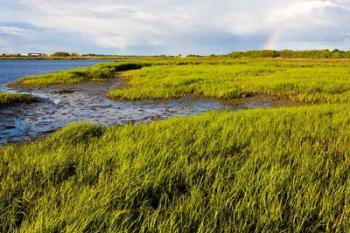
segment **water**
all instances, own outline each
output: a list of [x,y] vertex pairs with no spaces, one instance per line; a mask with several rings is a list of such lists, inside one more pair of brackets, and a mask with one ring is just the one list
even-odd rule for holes
[[24,76],[39,74],[66,69],[89,66],[102,62],[105,62],[105,60],[0,60],[0,91],[4,89],[4,84],[14,81]]
[[[58,86],[49,88],[28,90],[28,93],[40,98],[40,102],[32,104],[21,104],[0,109],[0,143],[28,140],[45,135],[72,122],[83,120],[106,125],[120,125],[128,123],[147,122],[167,118],[172,116],[191,115],[216,109],[236,109],[238,108],[215,100],[198,99],[190,97],[167,101],[140,101],[136,102],[122,101],[113,101],[105,97],[105,93],[110,89],[121,88],[119,77],[103,83],[89,83],[79,84],[67,87]],[[4,84],[16,80],[21,77],[24,76],[77,67],[88,66],[102,61],[98,60],[57,60],[49,61],[45,60],[35,61],[18,61],[12,60],[8,61],[0,60],[0,85],[2,90],[7,90]]]

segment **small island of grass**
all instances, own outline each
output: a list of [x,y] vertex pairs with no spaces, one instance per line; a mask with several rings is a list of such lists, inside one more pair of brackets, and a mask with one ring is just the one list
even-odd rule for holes
[[11,93],[0,93],[0,108],[14,104],[23,103],[31,103],[36,101],[37,100],[33,97],[27,94]]
[[70,85],[88,81],[102,81],[113,77],[116,72],[141,68],[141,65],[131,63],[109,62],[110,63],[99,64],[94,66],[74,69],[67,70],[38,75],[31,76],[25,77],[15,82],[9,84],[8,86],[16,88],[41,87],[45,87],[53,85]]

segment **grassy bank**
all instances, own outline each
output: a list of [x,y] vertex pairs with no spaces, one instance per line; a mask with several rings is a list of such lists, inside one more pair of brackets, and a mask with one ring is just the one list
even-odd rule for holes
[[154,65],[134,71],[123,72],[123,75],[129,84],[128,88],[111,91],[108,95],[112,98],[118,98],[130,100],[149,99],[158,99],[173,98],[191,95],[229,99],[234,98],[238,98],[258,94],[263,94],[280,96],[294,101],[312,103],[350,103],[350,74],[348,71],[349,63],[345,62],[321,62],[254,60],[233,60],[225,59],[223,60],[206,61],[198,64],[185,64],[158,65]]
[[120,72],[126,70],[139,69],[140,65],[132,63],[123,63],[111,62],[109,63],[99,64],[94,66],[74,69],[67,70],[49,73],[48,74],[36,75],[23,78],[15,82],[9,84],[8,86],[13,87],[19,87],[23,88],[30,87],[43,87],[53,85],[69,85],[83,82],[88,81],[102,81],[109,78],[113,77],[116,72]]
[[1,232],[255,232],[348,232],[350,228],[350,178],[349,133],[350,111],[348,105],[324,105],[322,106],[261,110],[252,110],[234,113],[215,112],[193,117],[178,118],[150,124],[105,128],[84,123],[68,126],[43,141],[18,146],[10,145],[0,149],[0,211]]
[[29,103],[34,102],[36,101],[34,97],[30,97],[32,96],[26,94],[10,93],[0,93],[0,108],[3,107],[14,104],[23,103]]
[[281,60],[251,59],[235,59],[227,57],[215,57],[165,58],[154,57],[144,58],[130,58],[120,61],[97,65],[90,67],[27,77],[10,85],[13,87],[44,86],[61,84],[65,85],[94,80],[102,80],[113,77],[115,73],[119,73],[127,82],[127,88],[114,90],[108,93],[109,98],[131,100],[154,99],[164,99],[175,98],[190,95],[210,97],[225,99],[240,98],[257,94],[273,95],[299,102],[314,103],[350,103],[350,74],[348,70],[350,63],[346,61],[303,61]]
[[113,77],[115,74],[120,73],[127,71],[139,69],[143,67],[152,66],[159,65],[157,66],[170,65],[193,64],[201,64],[207,61],[207,59],[186,59],[174,58],[144,57],[121,57],[118,61],[105,63],[83,68],[72,69],[44,74],[25,77],[15,82],[9,84],[10,87],[19,87],[23,88],[32,87],[44,87],[52,85],[70,85],[87,81],[102,81],[109,78]]

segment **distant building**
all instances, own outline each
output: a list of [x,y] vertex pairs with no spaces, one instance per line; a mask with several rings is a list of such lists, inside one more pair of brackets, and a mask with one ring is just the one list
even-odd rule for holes
[[28,53],[21,53],[20,56],[25,56],[25,57],[30,55],[26,54]]
[[29,53],[28,56],[45,56],[45,54],[43,53]]

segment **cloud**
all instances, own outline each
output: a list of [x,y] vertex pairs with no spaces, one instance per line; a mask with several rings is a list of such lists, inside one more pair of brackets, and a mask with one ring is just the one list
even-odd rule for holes
[[0,35],[2,34],[6,35],[21,36],[25,36],[29,34],[31,32],[27,30],[22,28],[17,27],[5,26],[0,26]]
[[33,25],[19,22],[7,22],[1,23],[0,21],[0,53],[6,52],[10,53],[29,52],[46,52],[48,53],[54,51],[76,51],[80,52],[89,51],[100,51],[106,53],[110,50],[105,50],[81,35],[80,33],[66,32],[64,30],[60,30],[48,28],[37,27]]
[[[268,46],[275,49],[288,48],[296,49],[307,46],[321,48],[347,48],[350,34],[347,24],[350,20],[350,3],[346,0],[296,0],[292,1],[278,0],[249,0],[245,1],[235,0],[164,0],[156,1],[136,0],[132,1],[122,0],[21,0],[15,1],[3,0],[0,4],[0,35],[12,36],[12,45],[14,50],[18,40],[25,44],[29,44],[39,50],[44,46],[48,49],[71,49],[77,45],[76,51],[90,52],[154,54],[163,53],[225,53],[234,50],[260,49]],[[8,22],[16,22],[16,25],[8,25]],[[50,42],[45,42],[44,38],[48,38]],[[29,38],[27,43],[24,36]]]

